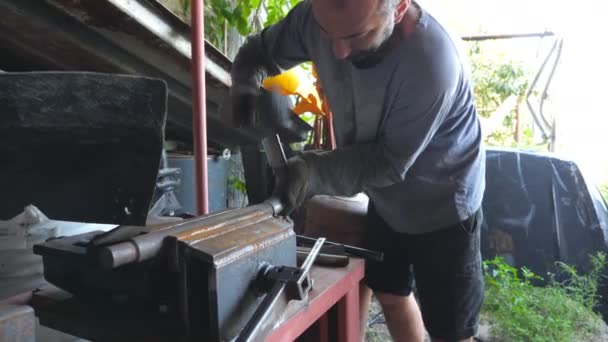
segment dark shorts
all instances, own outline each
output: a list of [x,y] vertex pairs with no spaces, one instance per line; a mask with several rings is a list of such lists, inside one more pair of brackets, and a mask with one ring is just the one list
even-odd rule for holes
[[415,287],[425,326],[431,336],[448,340],[462,339],[473,336],[477,333],[479,314],[483,300],[484,289],[480,249],[480,232],[482,217],[481,210],[468,219],[452,226],[429,233],[417,235],[398,233],[390,229],[370,205],[366,238],[366,248],[384,252],[383,262],[367,262],[365,282],[373,291],[408,296]]

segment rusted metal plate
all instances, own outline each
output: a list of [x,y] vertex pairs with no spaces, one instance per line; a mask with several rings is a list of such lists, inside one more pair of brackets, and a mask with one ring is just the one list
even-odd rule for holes
[[5,305],[0,307],[0,341],[21,342],[36,342],[36,325],[34,311],[31,307],[23,305]]

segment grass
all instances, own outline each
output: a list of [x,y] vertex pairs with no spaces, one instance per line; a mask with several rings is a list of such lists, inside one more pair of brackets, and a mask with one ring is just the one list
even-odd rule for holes
[[[592,269],[587,275],[580,275],[574,267],[558,262],[559,273],[544,286],[536,286],[532,284],[544,280],[525,268],[519,270],[511,267],[498,257],[484,262],[485,282],[486,289],[484,305],[482,311],[482,319],[490,323],[492,327],[490,333],[495,341],[522,341],[539,342],[550,341],[554,342],[591,339],[598,331],[601,321],[601,317],[592,310],[597,303],[597,289],[602,270],[607,266],[606,255],[599,253],[591,257]],[[559,282],[554,278],[565,279]]]
[[[573,267],[564,263],[557,263],[558,274],[546,281],[526,268],[518,269],[511,267],[500,258],[484,261],[485,287],[485,298],[481,315],[483,323],[490,327],[491,342],[510,342],[514,341],[535,342],[553,341],[557,342],[568,341],[606,341],[606,337],[601,317],[593,311],[598,299],[598,284],[608,263],[603,253],[598,253],[590,257],[592,267],[590,272],[583,275]],[[366,342],[385,342],[392,341],[385,324],[377,324],[367,329]],[[379,304],[374,301],[370,307],[370,317],[381,311]]]

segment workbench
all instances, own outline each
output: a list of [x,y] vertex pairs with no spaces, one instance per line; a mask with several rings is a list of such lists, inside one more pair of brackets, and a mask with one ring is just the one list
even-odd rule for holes
[[[329,341],[352,342],[359,341],[360,326],[359,321],[359,284],[364,275],[364,260],[356,258],[351,258],[348,266],[339,268],[322,267],[315,265],[311,270],[311,275],[314,282],[307,304],[296,301],[291,301],[267,341],[283,342],[296,340],[303,341]],[[30,303],[34,308],[42,325],[73,335],[92,340],[125,341],[174,341],[181,337],[180,327],[166,323],[156,315],[128,310],[103,310],[103,302],[94,310],[86,303],[57,288],[49,285],[34,294]]]
[[296,302],[291,302],[286,310],[284,322],[280,324],[267,340],[277,342],[292,341],[301,335],[303,340],[318,341],[328,341],[349,342],[360,341],[359,308],[359,284],[364,275],[364,260],[356,258],[351,258],[348,266],[341,268],[331,268],[314,266],[311,274],[314,281],[313,288],[309,295],[310,302],[307,307],[303,307]]

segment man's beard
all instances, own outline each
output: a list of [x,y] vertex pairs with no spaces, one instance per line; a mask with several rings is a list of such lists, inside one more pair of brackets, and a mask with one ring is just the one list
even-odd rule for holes
[[391,22],[387,25],[382,34],[382,38],[380,39],[380,43],[374,48],[354,52],[347,58],[355,67],[363,69],[372,67],[379,63],[387,53],[389,50],[389,45],[390,39],[395,29],[392,17]]

